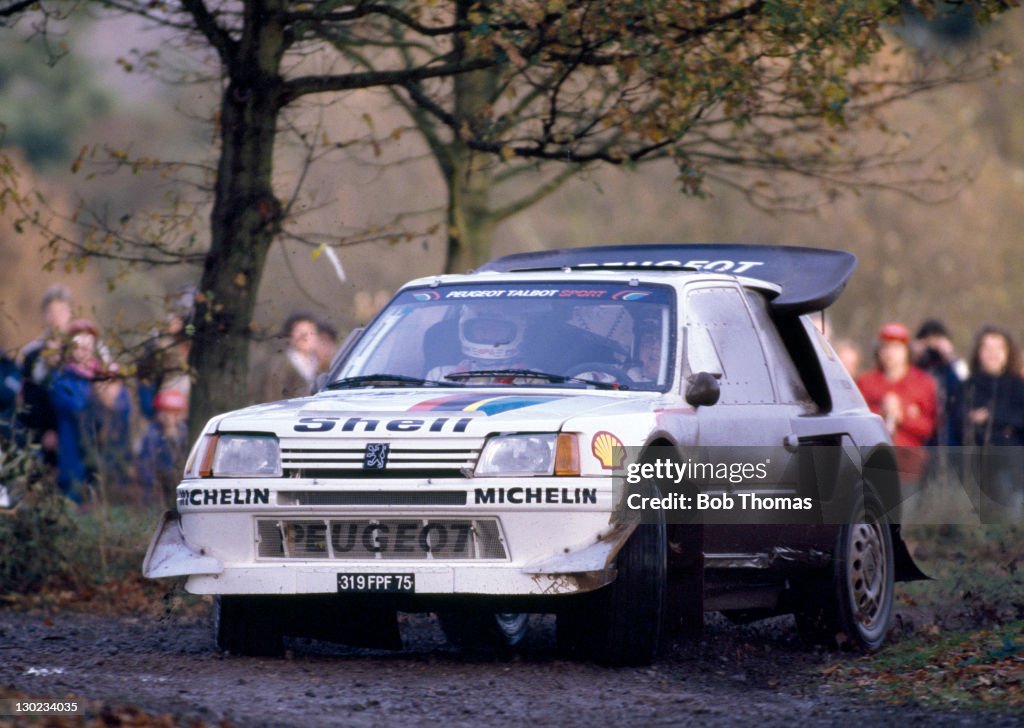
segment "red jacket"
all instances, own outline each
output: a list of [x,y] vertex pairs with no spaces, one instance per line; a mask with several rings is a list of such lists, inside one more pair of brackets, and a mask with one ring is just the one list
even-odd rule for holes
[[905,478],[916,479],[922,475],[927,455],[923,450],[909,450],[922,446],[932,435],[936,426],[937,403],[935,381],[925,372],[912,366],[903,378],[897,381],[891,381],[878,369],[870,370],[859,377],[857,383],[871,411],[881,416],[883,399],[890,392],[896,394],[900,399],[902,407],[902,418],[893,431],[893,442],[897,447],[898,467]]

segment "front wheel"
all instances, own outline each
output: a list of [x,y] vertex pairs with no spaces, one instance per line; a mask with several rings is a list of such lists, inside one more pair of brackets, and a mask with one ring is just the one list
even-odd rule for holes
[[595,592],[576,597],[572,607],[563,609],[557,616],[558,641],[561,648],[587,656],[609,665],[641,665],[650,663],[656,656],[660,642],[667,570],[666,557],[666,529],[664,523],[639,525],[616,557],[617,576],[612,583]]
[[259,596],[224,595],[215,597],[213,608],[213,623],[214,637],[218,648],[222,651],[241,656],[279,656],[284,652],[281,616],[277,603],[273,602],[272,598]]
[[891,528],[878,497],[867,487],[864,499],[863,522],[840,525],[830,573],[824,583],[809,584],[804,594],[805,602],[796,614],[799,631],[812,640],[841,645],[847,642],[870,651],[880,648],[886,637],[892,612],[894,592],[894,552]]

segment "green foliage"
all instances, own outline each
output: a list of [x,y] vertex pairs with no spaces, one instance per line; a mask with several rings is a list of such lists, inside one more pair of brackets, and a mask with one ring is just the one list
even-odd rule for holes
[[61,58],[47,41],[40,37],[25,39],[13,38],[9,32],[6,39],[0,45],[0,124],[3,130],[2,145],[20,147],[36,167],[54,166],[70,162],[76,148],[76,137],[85,128],[108,111],[111,105],[110,97],[98,85],[93,71],[82,59]]
[[[857,170],[898,164],[898,155],[883,151],[861,152],[838,141],[838,133],[866,127],[883,128],[878,112],[896,100],[941,82],[909,64],[875,62],[910,4],[893,0],[856,0],[828,3],[799,0],[640,0],[529,3],[507,0],[484,4],[404,2],[388,13],[367,12],[357,28],[326,20],[316,24],[314,36],[330,41],[346,59],[369,72],[416,73],[433,60],[477,67],[447,83],[394,85],[391,93],[410,116],[436,158],[449,189],[449,273],[476,267],[490,256],[490,237],[497,223],[523,209],[566,179],[545,170],[575,164],[575,174],[594,161],[633,168],[638,162],[667,157],[678,167],[678,188],[686,195],[703,198],[710,180],[725,180],[768,208],[793,207],[790,183],[811,179],[864,184]],[[498,188],[527,168],[533,173],[544,168],[533,177],[534,190],[506,203]],[[968,21],[987,20],[1006,5],[993,0],[975,3],[962,12]],[[946,4],[937,0],[913,2],[914,13],[942,12]],[[380,44],[395,50],[394,55],[370,52]],[[480,152],[496,156],[482,162]]]
[[31,452],[5,450],[0,468],[0,482],[5,485],[16,507],[9,512],[0,513],[0,593],[31,591],[54,579],[62,579],[68,575],[72,562],[71,548],[76,530],[76,525],[69,512],[69,503],[55,491],[52,485],[40,479],[35,457]]

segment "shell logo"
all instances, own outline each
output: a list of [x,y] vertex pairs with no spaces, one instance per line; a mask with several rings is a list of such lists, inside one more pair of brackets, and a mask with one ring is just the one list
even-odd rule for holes
[[620,439],[608,431],[600,431],[593,437],[591,449],[593,454],[601,464],[603,469],[611,470],[621,467],[625,456],[624,446]]

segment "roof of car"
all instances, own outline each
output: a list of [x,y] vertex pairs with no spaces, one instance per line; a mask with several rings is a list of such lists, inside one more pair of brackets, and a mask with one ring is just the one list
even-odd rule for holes
[[686,270],[733,274],[772,283],[782,290],[770,303],[774,312],[781,315],[798,315],[824,309],[838,298],[856,267],[856,256],[845,251],[809,247],[749,244],[685,244],[667,243],[581,247],[513,254],[493,259],[479,268],[478,272],[520,272],[571,269],[595,269]]

